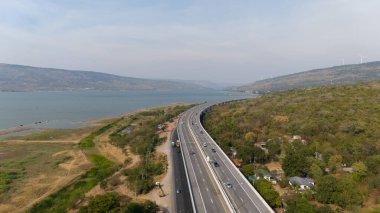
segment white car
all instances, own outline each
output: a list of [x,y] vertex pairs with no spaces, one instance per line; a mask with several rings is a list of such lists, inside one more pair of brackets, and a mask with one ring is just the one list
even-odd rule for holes
[[207,147],[207,144],[205,143],[202,144],[204,145],[202,146]]

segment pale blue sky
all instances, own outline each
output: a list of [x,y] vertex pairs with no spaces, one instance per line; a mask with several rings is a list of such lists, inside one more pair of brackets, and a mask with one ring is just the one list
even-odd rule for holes
[[132,1],[112,0],[50,0],[1,0],[0,5],[0,62],[48,67],[98,71],[133,77],[205,80],[220,82],[245,83],[260,79],[322,67],[340,65],[344,57],[345,63],[358,63],[362,54],[366,61],[380,60],[380,12],[380,0],[307,0],[301,1],[280,0],[276,1],[232,0],[175,1],[141,0]]

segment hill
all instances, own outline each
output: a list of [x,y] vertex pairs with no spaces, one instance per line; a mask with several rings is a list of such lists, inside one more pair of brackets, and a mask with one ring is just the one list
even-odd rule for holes
[[294,88],[299,88],[311,86],[334,84],[345,83],[351,83],[371,80],[380,79],[380,61],[360,64],[338,66],[327,68],[318,69],[272,78],[259,81],[249,84],[238,87],[236,90],[241,91],[247,91],[259,93],[265,93],[275,91],[279,91]]
[[[204,123],[207,130],[225,151],[227,155],[232,156],[231,146],[235,148],[237,154],[235,158],[242,161],[242,172],[248,176],[253,174],[251,170],[259,168],[269,169],[270,165],[279,164],[287,177],[295,176],[310,177],[315,180],[314,195],[308,199],[324,204],[335,204],[341,208],[351,210],[363,207],[373,207],[377,202],[380,192],[380,117],[378,111],[380,107],[380,80],[352,84],[340,84],[296,89],[266,94],[256,98],[225,103],[214,107],[204,116]],[[293,192],[282,198],[286,201],[298,196],[297,190],[288,185],[285,177],[279,181],[285,189]],[[305,202],[299,199],[294,202]],[[289,212],[304,212],[299,210]],[[293,201],[288,201],[289,206]]]
[[125,77],[98,72],[86,71],[76,71],[60,69],[46,68],[18,65],[4,64],[0,63],[0,91],[49,91],[94,90],[122,90],[145,89],[192,89],[199,88],[199,86],[188,83],[163,80],[155,80]]

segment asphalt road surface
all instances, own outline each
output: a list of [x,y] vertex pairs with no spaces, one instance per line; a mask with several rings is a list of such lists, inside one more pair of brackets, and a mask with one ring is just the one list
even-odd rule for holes
[[212,104],[203,104],[194,107],[182,114],[178,124],[178,134],[180,141],[183,156],[185,160],[185,164],[191,188],[190,192],[192,195],[196,212],[253,212],[265,213],[274,212],[247,180],[233,164],[228,157],[208,134],[203,127],[201,123],[201,113]]

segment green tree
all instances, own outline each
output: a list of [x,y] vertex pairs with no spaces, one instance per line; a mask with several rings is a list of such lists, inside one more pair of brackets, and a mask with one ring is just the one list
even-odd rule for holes
[[357,162],[352,165],[353,171],[353,176],[355,180],[359,181],[364,177],[366,176],[368,171],[367,172],[367,168],[365,164],[361,161]]
[[358,206],[362,204],[363,200],[363,199],[362,195],[360,191],[359,183],[354,180],[351,175],[348,175],[339,180],[338,185],[338,191],[335,192],[333,198],[335,202],[335,203],[344,208],[346,208],[350,206]]
[[244,164],[241,168],[241,171],[246,177],[254,175],[254,172],[255,168],[253,164],[247,164],[245,166]]
[[117,193],[113,192],[109,193],[103,194],[102,195],[98,195],[93,198],[90,199],[89,204],[85,207],[80,208],[80,213],[95,213],[116,212],[116,210],[120,211],[120,197]]
[[374,174],[379,174],[380,172],[380,154],[378,155],[373,155],[368,157],[365,162],[368,169],[368,171],[369,171]]
[[296,198],[298,199],[289,200],[287,203],[286,213],[315,213],[316,211],[316,210],[315,206],[311,205],[306,199],[302,198]]
[[322,169],[316,164],[312,164],[309,170],[309,174],[312,175],[310,176],[316,179],[318,179],[322,177],[323,173]]
[[329,176],[324,176],[319,179],[317,184],[316,187],[316,196],[315,196],[318,201],[322,203],[334,203],[334,197],[335,193],[338,191],[338,186],[337,184],[338,182],[336,178],[332,176],[328,175]]
[[281,154],[281,141],[279,139],[275,139],[273,140],[269,140],[271,141],[267,142],[268,156],[269,158],[274,160],[276,156]]
[[260,180],[255,181],[255,187],[258,191],[268,203],[270,206],[275,208],[281,206],[281,200],[278,192],[274,190],[272,184],[268,181],[264,179],[260,179]]
[[322,206],[316,209],[316,213],[335,213],[335,212],[330,206],[326,205]]
[[335,156],[331,156],[328,161],[328,166],[330,170],[330,171],[334,173],[341,168],[342,164],[342,162],[343,160],[341,155],[333,155]]
[[283,163],[282,167],[287,176],[303,176],[303,177],[307,176],[309,168],[309,162],[307,161],[307,157],[308,153],[306,147],[298,142],[293,142],[293,144],[289,146],[286,150],[286,154]]

